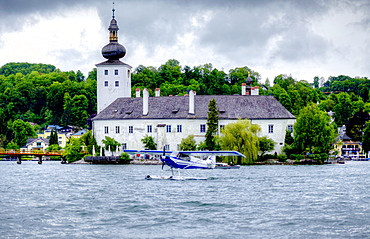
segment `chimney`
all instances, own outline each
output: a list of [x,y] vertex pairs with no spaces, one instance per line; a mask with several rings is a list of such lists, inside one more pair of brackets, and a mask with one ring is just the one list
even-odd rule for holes
[[136,88],[136,98],[139,98],[140,96],[140,89],[138,88]]
[[259,95],[259,86],[254,86],[256,87],[252,87],[251,95]]
[[156,88],[155,91],[155,97],[160,97],[160,88]]
[[144,116],[148,115],[148,107],[149,93],[147,89],[145,88],[143,91],[143,114]]
[[190,90],[189,95],[189,114],[190,114],[194,115],[195,113],[195,106],[194,102],[195,100],[194,101],[195,96],[194,98],[195,95],[194,91]]
[[242,83],[241,87],[242,93],[241,91],[241,95],[246,95],[246,83]]

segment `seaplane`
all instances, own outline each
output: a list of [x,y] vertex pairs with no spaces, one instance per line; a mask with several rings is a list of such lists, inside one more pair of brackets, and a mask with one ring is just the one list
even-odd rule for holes
[[167,166],[171,171],[173,175],[167,176],[158,176],[146,175],[145,179],[149,180],[154,179],[182,180],[205,180],[208,178],[191,177],[187,177],[180,174],[180,170],[191,169],[214,169],[216,166],[216,156],[237,156],[246,157],[239,152],[235,151],[180,151],[140,150],[124,150],[125,153],[132,154],[158,155],[162,163],[162,171]]

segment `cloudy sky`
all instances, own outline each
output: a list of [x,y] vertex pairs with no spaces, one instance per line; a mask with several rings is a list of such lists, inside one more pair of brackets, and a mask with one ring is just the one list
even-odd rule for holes
[[[370,77],[370,0],[364,0],[139,0],[115,0],[115,13],[119,28],[119,42],[127,48],[127,54],[122,60],[135,68],[139,65],[158,67],[169,59],[177,59],[182,66],[198,66],[209,62],[216,68],[227,72],[233,68],[247,66],[260,73],[263,83],[266,78],[272,80],[276,75],[283,74],[291,75],[298,80],[306,80],[312,82],[314,76],[326,78],[343,74],[353,77]],[[0,0],[0,66],[10,62],[24,62],[52,64],[63,71],[80,70],[86,75],[96,64],[105,60],[101,55],[101,48],[108,43],[108,28],[112,15],[112,1],[98,0]]]

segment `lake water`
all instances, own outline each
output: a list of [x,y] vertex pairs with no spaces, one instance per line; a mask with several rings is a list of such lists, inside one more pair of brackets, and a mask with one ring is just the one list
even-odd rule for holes
[[119,165],[63,165],[58,162],[44,162],[41,166],[34,161],[19,165],[14,162],[0,162],[0,238],[7,238],[370,238],[370,162],[349,162],[343,165],[301,166],[248,166],[230,170],[192,170],[190,176],[208,177],[205,181],[192,181],[144,180],[145,175],[169,175],[169,172],[162,173],[161,166]]

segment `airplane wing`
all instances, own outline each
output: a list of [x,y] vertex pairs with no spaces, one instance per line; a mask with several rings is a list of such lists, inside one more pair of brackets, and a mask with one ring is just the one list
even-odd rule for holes
[[237,151],[180,151],[178,152],[182,154],[197,155],[209,155],[213,154],[217,156],[236,156],[247,157],[241,153]]
[[[125,150],[123,151],[129,154],[140,154],[157,155],[163,155],[163,151],[161,150]],[[167,155],[169,155],[173,152],[171,151],[165,151],[166,156]]]

